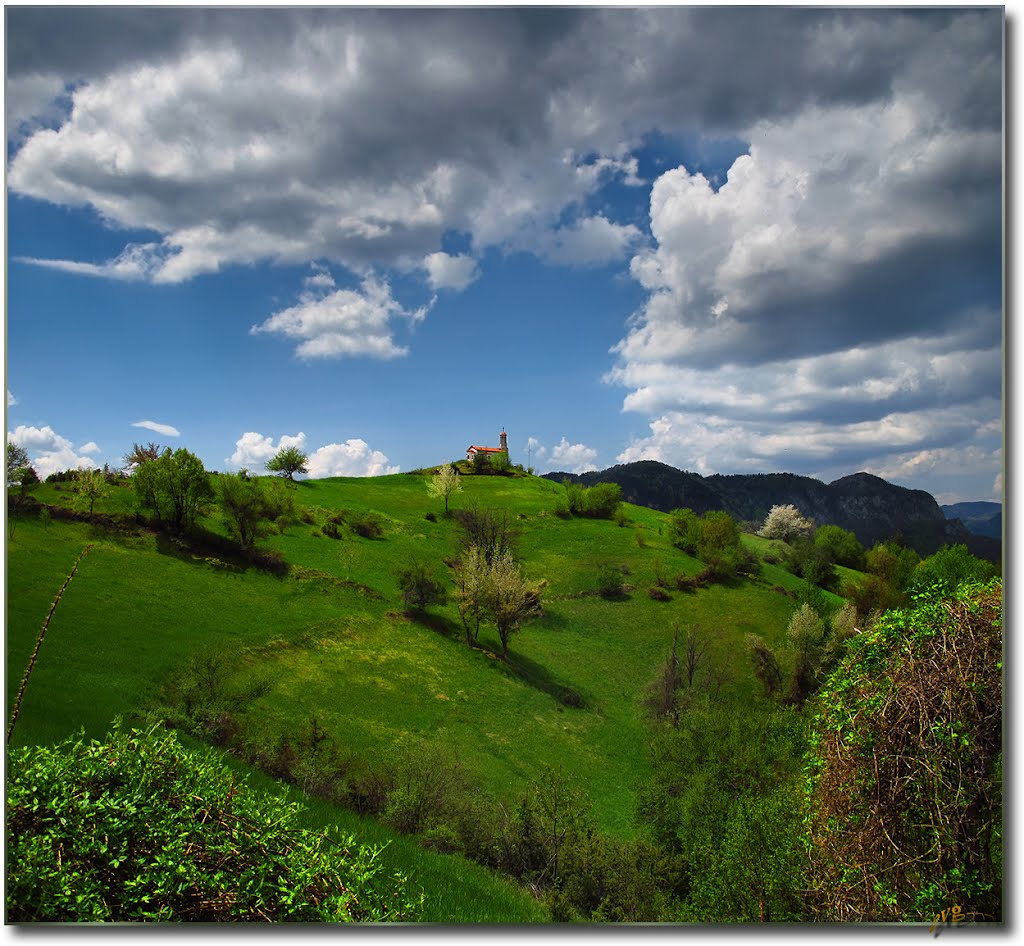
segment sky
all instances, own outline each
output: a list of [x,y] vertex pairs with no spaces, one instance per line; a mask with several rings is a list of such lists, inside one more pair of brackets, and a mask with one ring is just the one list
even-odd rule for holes
[[647,458],[703,474],[791,471],[828,481],[862,470],[947,501],[1001,500],[1003,457],[1003,9],[624,7],[438,9],[68,8],[6,7],[6,436],[27,449],[38,472],[121,463],[135,441],[193,450],[209,469],[259,471],[282,445],[302,448],[312,476],[394,474],[462,457],[469,444],[495,446],[504,427],[513,461],[541,471],[586,471]]

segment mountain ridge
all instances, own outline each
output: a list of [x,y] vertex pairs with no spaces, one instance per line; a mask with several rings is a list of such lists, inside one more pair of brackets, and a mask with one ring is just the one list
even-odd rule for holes
[[707,477],[653,460],[644,460],[581,474],[551,472],[542,475],[556,482],[567,480],[589,486],[603,482],[619,483],[625,501],[667,512],[677,508],[690,508],[699,514],[722,509],[741,521],[756,522],[765,518],[773,505],[793,504],[820,525],[833,524],[853,532],[866,548],[898,535],[922,556],[930,555],[946,544],[965,544],[973,554],[993,561],[1001,558],[1001,542],[989,536],[973,534],[959,518],[948,518],[933,496],[926,491],[899,486],[863,471],[843,476],[827,484],[815,478],[792,473],[714,474]]

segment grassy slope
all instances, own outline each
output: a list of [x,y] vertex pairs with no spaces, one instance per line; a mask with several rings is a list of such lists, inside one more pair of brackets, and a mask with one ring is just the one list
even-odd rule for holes
[[[247,726],[270,742],[305,725],[313,713],[337,742],[357,756],[425,740],[455,752],[495,795],[509,796],[547,765],[563,766],[588,790],[604,829],[624,835],[632,833],[632,788],[646,772],[642,694],[668,652],[674,627],[700,626],[710,639],[710,656],[732,698],[749,701],[756,692],[741,639],[748,630],[780,644],[795,602],[771,589],[800,585],[784,570],[767,565],[761,581],[715,586],[658,603],[646,595],[657,574],[695,573],[700,565],[668,543],[666,516],[641,507],[628,507],[629,525],[553,516],[559,486],[546,480],[466,476],[452,508],[476,504],[507,510],[521,532],[520,549],[528,576],[548,579],[544,616],[514,638],[508,664],[494,656],[500,644],[490,629],[481,634],[481,649],[466,648],[455,605],[432,608],[429,622],[413,622],[401,614],[395,571],[412,557],[439,564],[457,549],[452,520],[427,521],[424,513],[442,511],[418,475],[375,478],[307,481],[295,485],[296,502],[319,522],[338,509],[375,510],[387,518],[384,539],[317,537],[315,525],[300,524],[269,540],[305,577],[280,579],[183,554],[149,533],[119,539],[81,523],[22,521],[8,545],[8,702],[10,707],[34,641],[55,593],[83,546],[94,543],[53,619],[26,696],[14,741],[47,742],[84,727],[88,735],[103,735],[114,715],[141,707],[190,654],[228,653],[236,686],[263,679],[270,688],[248,711]],[[609,601],[593,596],[598,566],[607,560],[627,567],[629,600]],[[96,511],[122,511],[131,507],[129,490],[116,490]],[[584,697],[584,709],[565,707],[556,697],[568,685]],[[314,571],[368,587],[372,594],[315,576]],[[51,502],[63,495],[42,486],[38,498]]]

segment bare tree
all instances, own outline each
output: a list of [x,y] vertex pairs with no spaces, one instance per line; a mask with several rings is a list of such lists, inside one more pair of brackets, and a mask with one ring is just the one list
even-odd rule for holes
[[[695,676],[707,648],[707,639],[701,635],[700,625],[694,625],[693,630],[687,633],[686,642],[686,675],[688,687],[692,688]],[[679,633],[677,628],[676,635]]]

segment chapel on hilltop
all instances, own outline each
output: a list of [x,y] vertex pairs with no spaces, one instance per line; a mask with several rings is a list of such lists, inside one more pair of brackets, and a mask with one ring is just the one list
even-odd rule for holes
[[467,448],[466,455],[467,460],[472,461],[475,455],[479,453],[490,455],[503,454],[508,457],[507,435],[503,427],[499,437],[500,447],[494,447],[471,445]]

